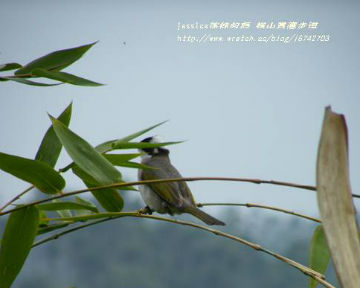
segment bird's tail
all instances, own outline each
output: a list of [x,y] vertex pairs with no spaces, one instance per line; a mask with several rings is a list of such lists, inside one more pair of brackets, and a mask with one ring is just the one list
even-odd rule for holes
[[192,206],[185,208],[185,212],[186,212],[194,216],[202,221],[208,225],[219,225],[224,226],[225,224],[225,223],[213,217],[196,207],[190,207]]

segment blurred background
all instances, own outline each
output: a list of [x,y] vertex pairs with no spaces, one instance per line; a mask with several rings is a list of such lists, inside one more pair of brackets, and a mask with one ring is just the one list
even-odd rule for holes
[[[317,148],[325,106],[330,105],[334,111],[345,114],[349,132],[350,174],[353,193],[359,193],[360,143],[359,56],[360,41],[355,33],[358,22],[359,4],[354,1],[301,2],[273,1],[179,1],[171,4],[165,1],[60,1],[0,1],[0,63],[17,62],[23,64],[53,51],[99,41],[85,56],[65,71],[105,84],[101,87],[90,88],[67,85],[45,88],[3,82],[0,86],[0,151],[33,159],[44,134],[50,124],[47,113],[58,115],[73,100],[73,113],[70,128],[93,145],[124,136],[165,120],[171,120],[154,131],[167,141],[188,140],[184,143],[171,147],[171,160],[184,176],[219,176],[256,178],[314,185]],[[245,287],[304,287],[308,280],[303,274],[269,257],[227,240],[183,227],[147,221],[125,219],[93,227],[34,249],[14,287],[165,287],[181,287],[195,285],[214,287],[229,287],[241,283]],[[273,212],[244,208],[205,208],[211,213],[226,221],[228,231],[306,264],[312,232],[315,226],[309,222]],[[219,182],[197,182],[189,184],[198,202],[247,202],[276,206],[318,217],[315,192],[275,186]],[[203,30],[178,30],[178,24],[224,22],[251,22],[251,28],[244,30],[211,31],[213,35],[230,36],[252,35],[261,36],[270,34],[287,36],[300,31],[256,29],[257,22],[318,22],[317,29],[301,31],[303,34],[330,35],[329,42],[272,42],[200,43],[178,42],[178,36],[190,35],[202,36]],[[0,171],[0,204],[26,188],[26,184]],[[133,192],[126,196],[131,208],[138,209],[143,205],[138,194]],[[83,187],[79,180],[68,174],[67,189],[72,190]],[[58,163],[58,169],[69,163],[70,159],[64,150]],[[135,180],[136,170],[123,170],[126,179]]]

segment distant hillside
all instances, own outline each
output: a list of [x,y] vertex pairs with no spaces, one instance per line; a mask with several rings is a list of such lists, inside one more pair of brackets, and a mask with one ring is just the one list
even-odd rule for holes
[[[205,287],[209,288],[224,287],[260,287],[277,288],[282,287],[301,288],[308,287],[308,279],[302,273],[267,255],[251,249],[241,244],[196,229],[142,219],[125,218],[112,221],[82,230],[35,248],[31,253],[21,274],[14,284],[13,288],[42,288],[97,287],[116,288],[120,287],[137,288],[164,288]],[[309,221],[282,214],[271,213],[260,210],[241,208],[226,208],[220,218],[227,223],[226,230],[248,240],[253,241],[302,263],[307,264],[310,241],[315,225]],[[328,279],[334,284],[334,273],[331,268]],[[128,209],[134,206],[138,208],[141,204],[131,202]]]

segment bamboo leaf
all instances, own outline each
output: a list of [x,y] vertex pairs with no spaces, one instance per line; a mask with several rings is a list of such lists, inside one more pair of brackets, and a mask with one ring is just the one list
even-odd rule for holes
[[32,74],[39,77],[42,77],[50,79],[59,81],[65,83],[67,83],[80,86],[99,86],[103,85],[103,84],[92,81],[72,74],[64,72],[54,71],[50,71],[43,69],[39,68],[35,68],[37,69],[32,70]]
[[[127,162],[118,163],[114,164],[114,162],[113,165],[121,167],[129,168],[140,169],[145,169],[143,170],[150,169],[159,169],[146,165],[134,162],[129,161]],[[110,162],[112,162],[112,161],[113,160],[109,159]]]
[[49,221],[47,220],[43,220],[48,217],[47,216],[47,215],[45,211],[39,211],[39,216],[40,218],[39,223],[39,227],[47,226],[49,223]]
[[5,71],[7,71],[17,69],[22,67],[23,66],[17,63],[7,63],[5,64],[1,64],[0,67],[0,72]]
[[[323,226],[319,224],[316,228],[313,235],[311,244],[309,260],[309,267],[314,270],[324,275],[330,262],[330,253],[325,237]],[[311,277],[308,279],[310,280],[309,287],[314,288],[318,285],[318,281],[317,281]]]
[[0,288],[8,288],[10,287],[20,271],[30,251],[37,232],[39,220],[39,211],[33,206],[31,206],[14,212],[10,215],[6,225],[1,245],[0,258]]
[[159,123],[142,130],[135,133],[129,135],[120,139],[112,140],[105,142],[97,146],[96,145],[96,150],[101,153],[107,152],[112,150],[113,145],[117,142],[127,142],[132,140],[144,134],[161,125],[167,122],[168,121],[164,121]]
[[54,86],[59,85],[64,83],[52,83],[52,84],[36,82],[34,81],[28,80],[24,78],[5,77],[0,77],[0,81],[12,81],[17,82],[23,84],[34,86],[43,86],[45,87],[50,86]]
[[170,142],[158,143],[138,142],[127,142],[119,141],[114,143],[113,142],[112,149],[135,149],[154,148],[161,147],[171,145],[182,143],[184,141]]
[[55,224],[42,227],[40,227],[37,231],[37,235],[39,235],[54,231],[55,230],[57,230],[65,227],[69,225],[69,223],[61,223],[59,224]]
[[[52,121],[55,132],[73,161],[79,166],[79,168],[96,181],[96,186],[121,182],[122,180],[120,172],[107,160],[88,143],[69,129],[59,121],[50,116]],[[104,200],[104,202],[111,203],[111,211],[120,211],[123,207],[123,200],[116,190],[112,189],[106,193],[101,193]],[[110,208],[102,206],[106,209]],[[99,193],[92,193],[95,195]]]
[[347,129],[345,119],[343,115],[332,112],[330,107],[327,107],[325,113],[318,152],[317,165],[317,192],[319,209],[327,241],[338,277],[342,287],[347,288],[352,288],[359,287],[360,279],[360,243],[357,224],[355,214],[354,204],[352,198],[349,176],[348,157],[348,148]]
[[138,153],[134,154],[104,154],[104,157],[115,166],[122,166],[120,165],[129,161],[142,155],[141,153]]
[[[44,162],[48,164],[52,167],[54,167],[57,161],[61,151],[62,147],[61,143],[56,135],[52,126],[50,126],[46,133],[38,150],[35,159]],[[61,114],[57,119],[63,123],[67,128],[70,122],[72,111],[72,102]]]
[[46,203],[38,205],[37,204],[37,208],[40,210],[48,211],[65,210],[88,210],[96,213],[99,212],[97,208],[93,206],[78,203],[69,201],[60,202]]
[[98,211],[98,210],[95,204],[89,200],[87,199],[85,199],[79,196],[75,196],[75,201],[78,203],[94,207],[97,211]]
[[[78,196],[75,196],[75,200],[77,203],[93,207],[95,209],[99,212],[99,211],[94,203],[93,203],[87,199],[82,198]],[[83,210],[75,210],[74,212],[75,216],[78,216],[89,215],[89,211]]]
[[[118,193],[116,189],[112,189],[103,189],[91,192],[96,199],[105,210],[114,212],[121,211],[124,205],[123,199],[121,197]],[[90,188],[101,186],[102,185],[91,176],[76,165],[75,164],[72,168],[73,173],[79,177],[89,189]]]
[[32,184],[36,187],[41,191],[48,194],[55,194],[61,191],[65,186],[65,181],[60,174],[47,164],[38,160],[33,160],[17,156],[6,154],[0,152],[0,169],[12,175]]
[[86,53],[93,45],[98,42],[93,43],[73,48],[61,50],[56,51],[34,60],[23,67],[19,69],[15,72],[15,75],[29,74],[33,70],[37,68],[42,68],[48,70],[55,71],[59,71],[70,65],[82,57],[84,53]]

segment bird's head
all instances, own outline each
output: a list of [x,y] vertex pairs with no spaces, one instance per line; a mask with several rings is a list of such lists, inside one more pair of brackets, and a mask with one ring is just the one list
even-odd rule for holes
[[[161,147],[156,147],[154,148],[145,148],[139,149],[140,151],[146,153],[146,155],[154,156],[155,155],[160,155],[164,154],[165,155],[169,154],[169,150],[166,149]],[[163,142],[161,138],[162,137],[156,136],[147,137],[140,142],[146,143],[150,143],[154,144],[157,143],[161,143]]]

